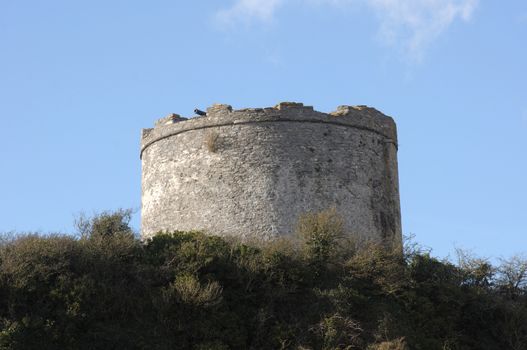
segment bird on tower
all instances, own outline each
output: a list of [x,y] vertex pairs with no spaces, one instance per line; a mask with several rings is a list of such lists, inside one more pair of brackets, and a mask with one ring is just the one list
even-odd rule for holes
[[196,109],[195,108],[194,113],[200,116],[206,116],[207,113],[198,109]]

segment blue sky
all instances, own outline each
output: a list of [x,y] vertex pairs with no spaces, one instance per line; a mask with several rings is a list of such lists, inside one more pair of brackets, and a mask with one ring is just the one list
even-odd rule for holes
[[[299,101],[329,113],[341,104],[368,104],[394,117],[398,124],[400,144],[399,157],[403,230],[444,257],[456,247],[468,248],[481,255],[497,257],[527,251],[527,2],[516,0],[501,2],[483,0],[359,0],[117,1],[20,1],[0,1],[0,231],[71,232],[74,215],[116,208],[140,208],[140,177],[139,138],[141,128],[153,126],[154,120],[173,112],[188,116],[196,106],[203,109],[215,102],[232,104],[235,108],[272,106],[281,101]],[[131,222],[139,228],[139,210]]]

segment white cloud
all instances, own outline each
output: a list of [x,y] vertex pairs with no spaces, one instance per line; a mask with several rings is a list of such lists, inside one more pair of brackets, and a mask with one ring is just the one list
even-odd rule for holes
[[469,21],[478,3],[478,0],[367,0],[368,4],[376,13],[379,18],[381,24],[380,33],[383,40],[389,44],[402,48],[409,57],[420,60],[427,46],[441,34],[457,19]]
[[266,22],[272,19],[279,7],[287,3],[298,6],[304,5],[305,3],[332,6],[356,6],[365,5],[374,12],[380,23],[379,34],[383,42],[403,50],[405,55],[413,59],[420,60],[428,45],[439,36],[457,19],[469,21],[480,0],[237,0],[231,8],[220,11],[217,15],[222,22],[234,25],[239,22],[250,22],[255,20]]
[[217,19],[224,24],[233,25],[239,22],[245,22],[247,23],[254,20],[264,21],[265,22],[271,20],[276,10],[285,0],[237,0],[235,4],[230,8],[222,10],[217,13]]

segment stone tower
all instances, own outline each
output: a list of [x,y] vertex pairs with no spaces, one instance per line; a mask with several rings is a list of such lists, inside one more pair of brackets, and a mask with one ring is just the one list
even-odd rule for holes
[[334,208],[343,217],[347,233],[369,238],[401,241],[401,229],[397,161],[397,135],[394,121],[375,109],[364,106],[341,106],[334,112],[328,114],[316,111],[299,103],[281,103],[274,107],[236,110],[227,105],[215,105],[207,109],[207,115],[188,119],[174,114],[158,121],[153,129],[143,129],[141,148],[142,170],[142,237],[147,238],[160,231],[171,230],[203,230],[211,234],[231,235],[269,239],[294,232],[299,215]]

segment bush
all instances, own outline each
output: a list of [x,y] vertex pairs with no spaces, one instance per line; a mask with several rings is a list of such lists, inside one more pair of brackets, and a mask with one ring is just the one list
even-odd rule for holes
[[86,239],[102,239],[111,236],[133,236],[134,234],[132,229],[130,228],[129,223],[131,219],[132,211],[131,209],[120,209],[114,212],[105,212],[94,215],[91,219],[82,214],[75,220],[75,225],[80,236]]
[[527,297],[525,281],[525,259],[518,255],[495,267],[486,260],[464,254],[456,264],[432,257],[430,253],[414,247],[391,249],[373,242],[360,248],[342,238],[342,227],[337,216],[332,211],[304,216],[299,226],[300,243],[286,240],[255,244],[190,232],[161,233],[144,243],[135,238],[129,226],[127,211],[119,211],[85,219],[79,237],[59,235],[21,235],[2,240],[0,247],[0,349],[332,349],[404,350],[409,349],[527,349]]

